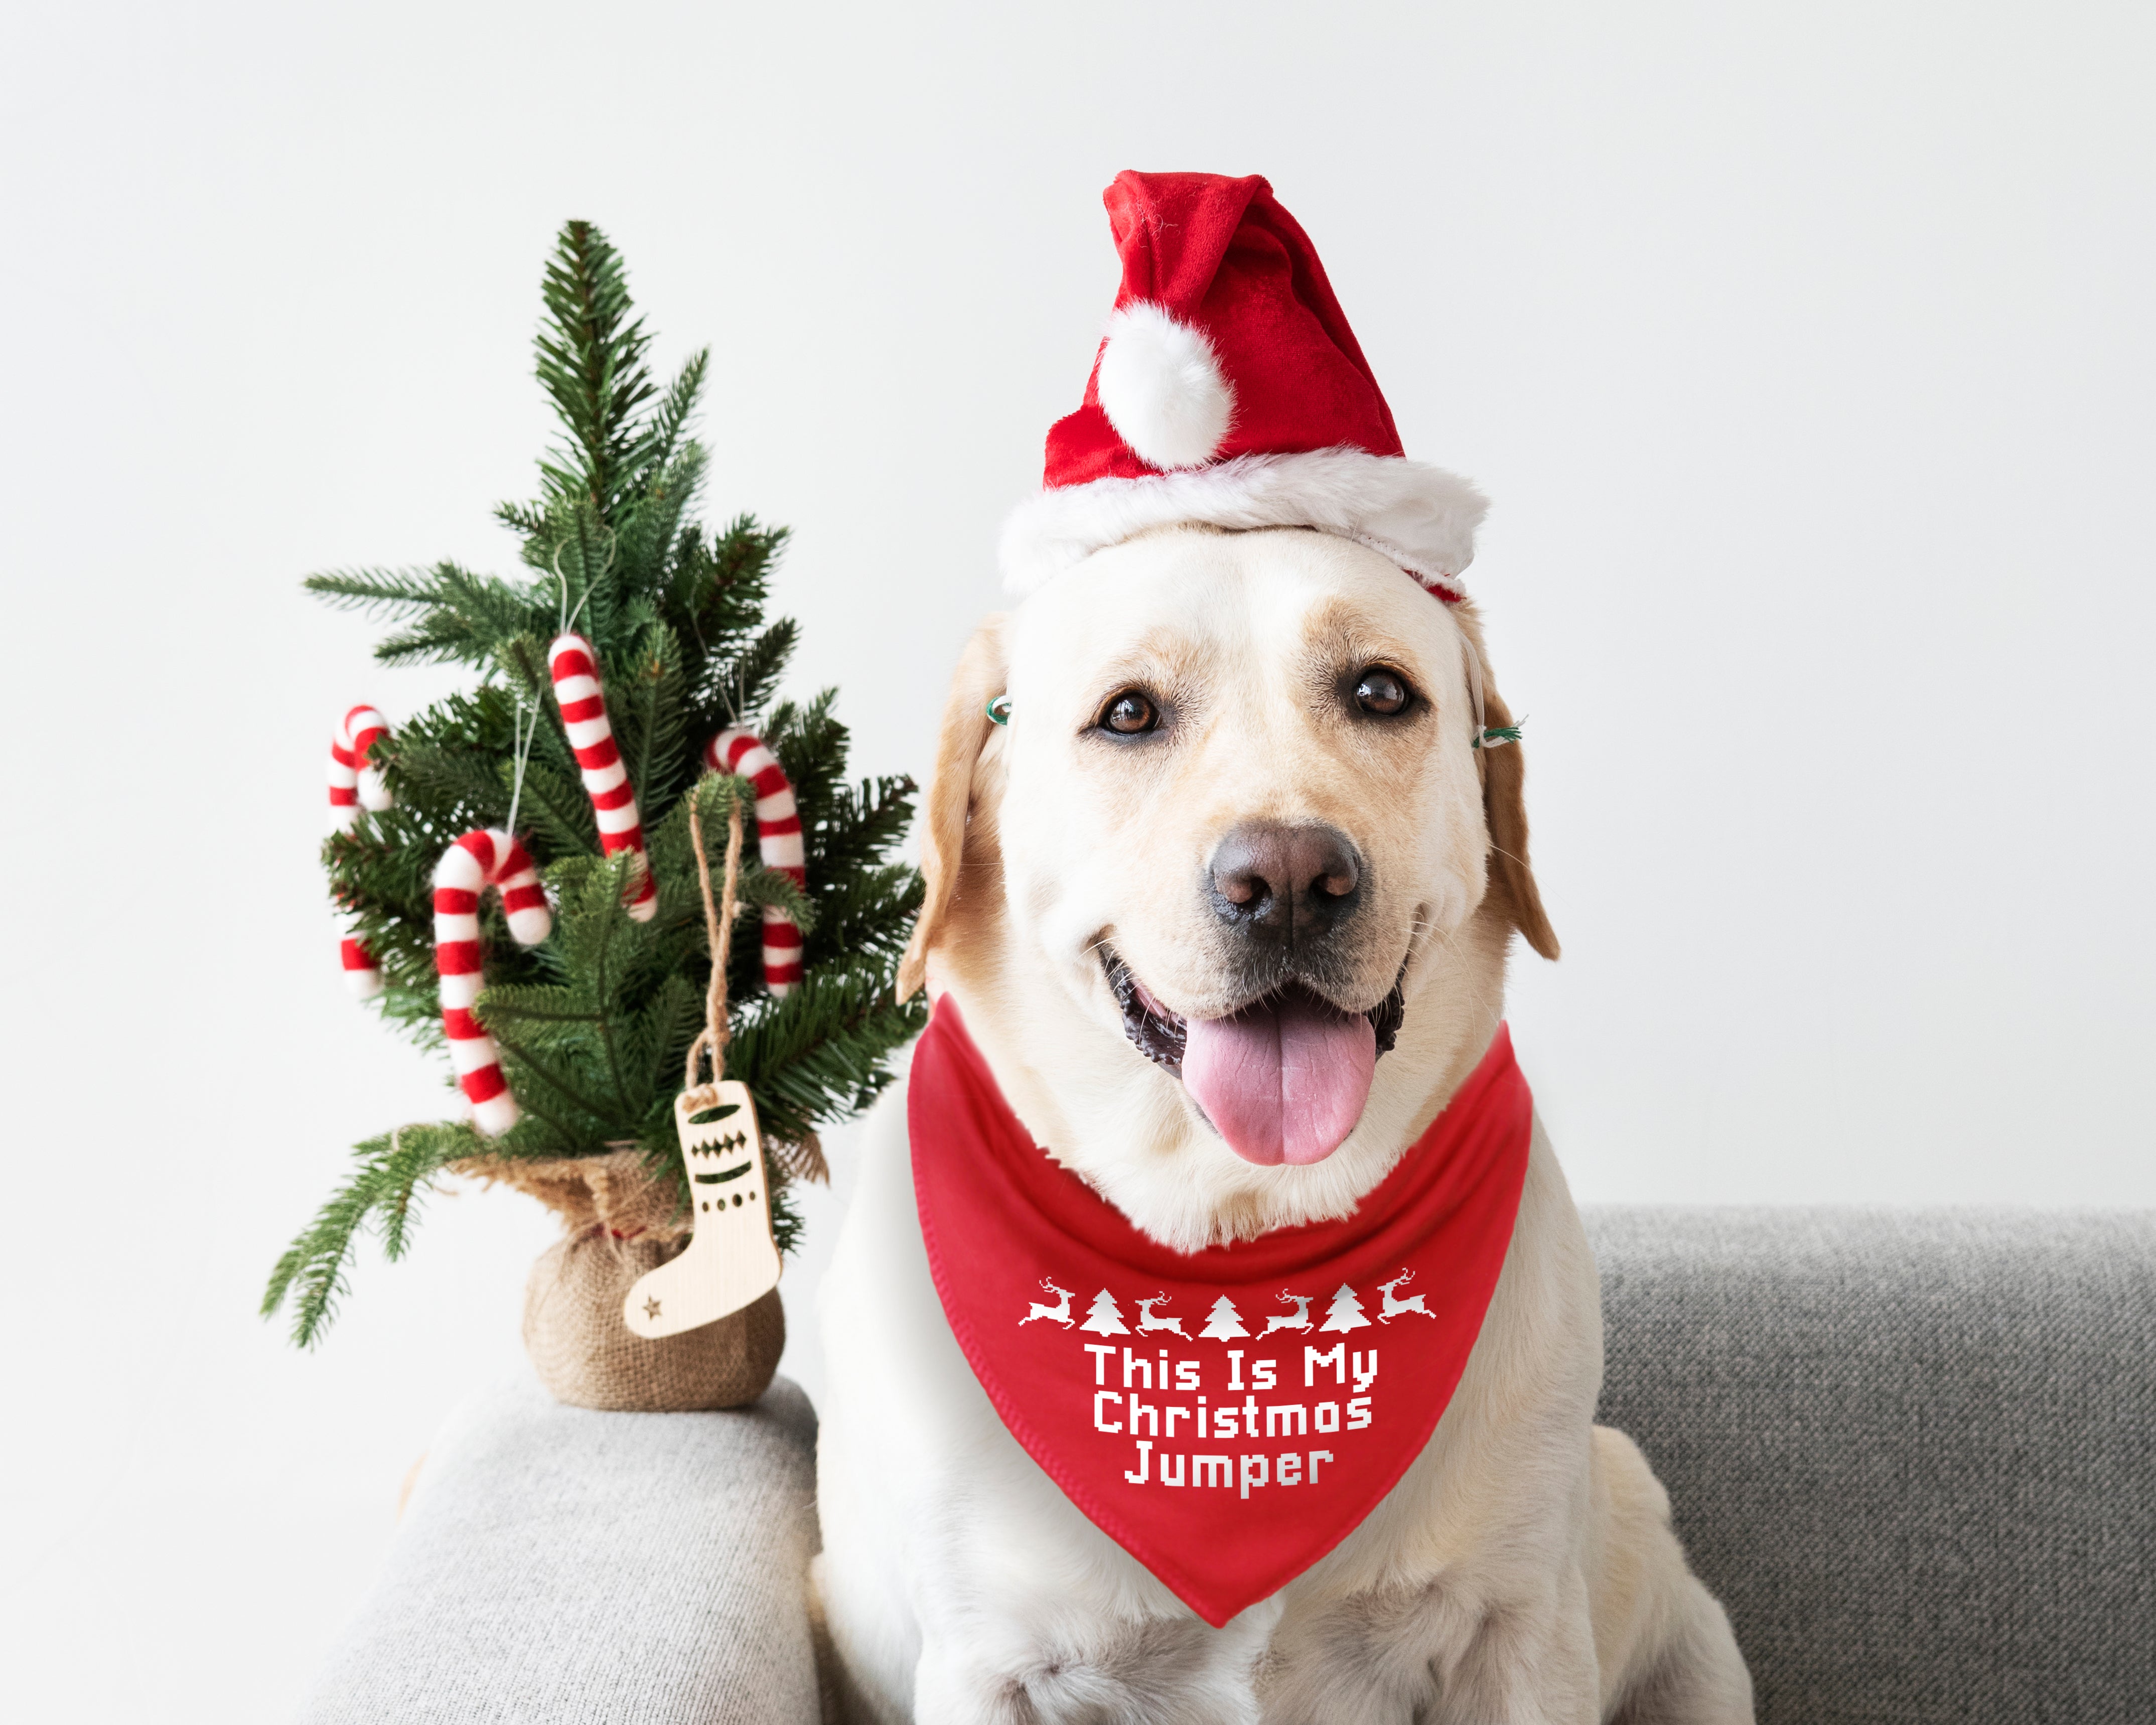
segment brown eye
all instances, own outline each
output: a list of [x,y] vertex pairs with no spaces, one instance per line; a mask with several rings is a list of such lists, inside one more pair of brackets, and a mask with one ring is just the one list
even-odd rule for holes
[[1410,697],[1406,684],[1398,674],[1382,667],[1373,667],[1363,672],[1355,684],[1354,697],[1357,706],[1364,712],[1383,716],[1396,716],[1406,709]]
[[1133,690],[1119,693],[1106,706],[1100,722],[1102,727],[1116,735],[1136,736],[1153,731],[1158,725],[1158,712],[1152,701],[1140,691]]

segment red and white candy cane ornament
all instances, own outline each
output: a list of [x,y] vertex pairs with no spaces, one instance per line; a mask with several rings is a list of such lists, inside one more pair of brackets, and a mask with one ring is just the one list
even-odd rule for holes
[[377,813],[393,806],[393,799],[378,771],[368,764],[367,755],[375,742],[389,734],[389,724],[378,711],[363,704],[349,709],[333,734],[328,771],[329,802],[338,828],[349,831],[356,823],[361,807]]
[[[755,791],[759,855],[764,867],[786,873],[797,886],[805,889],[805,852],[795,794],[781,764],[761,740],[746,729],[732,728],[720,733],[706,748],[706,762],[715,771],[748,778]],[[803,977],[801,930],[783,909],[767,906],[763,910],[762,968],[767,988],[775,997],[783,998]]]
[[453,1065],[480,1132],[495,1137],[513,1127],[521,1115],[501,1069],[496,1045],[471,1010],[483,986],[483,959],[478,911],[482,894],[490,886],[499,891],[513,938],[527,947],[546,939],[552,927],[551,913],[535,868],[521,844],[501,829],[480,829],[465,834],[444,855],[434,872],[434,906],[437,963],[444,1025]]
[[640,866],[629,891],[629,915],[636,921],[649,921],[656,909],[655,889],[634,793],[612,733],[593,648],[583,637],[567,631],[557,637],[548,649],[550,674],[567,737],[578,763],[583,783],[592,800],[603,855],[634,850]]
[[[390,734],[387,720],[369,705],[350,708],[332,735],[327,776],[331,819],[338,830],[351,831],[356,824],[362,808],[377,813],[393,805],[380,772],[367,763],[368,752],[375,742]],[[345,932],[340,941],[340,959],[348,988],[357,999],[368,999],[382,993],[383,983],[378,965],[357,935],[357,918],[348,911],[344,916]]]

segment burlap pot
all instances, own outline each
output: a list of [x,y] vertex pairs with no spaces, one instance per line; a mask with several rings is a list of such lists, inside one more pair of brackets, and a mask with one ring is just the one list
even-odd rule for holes
[[623,1322],[623,1301],[638,1278],[685,1250],[686,1240],[618,1239],[603,1226],[560,1240],[535,1263],[526,1287],[523,1338],[541,1383],[556,1399],[570,1404],[610,1411],[686,1411],[737,1407],[756,1401],[769,1384],[785,1344],[784,1312],[776,1288],[727,1318],[655,1342],[634,1336]]
[[[624,1151],[604,1156],[543,1161],[488,1158],[456,1163],[454,1171],[510,1185],[538,1199],[562,1216],[568,1235],[535,1263],[527,1284],[522,1336],[541,1383],[557,1399],[569,1404],[612,1411],[690,1411],[742,1406],[760,1398],[773,1375],[784,1344],[784,1313],[776,1289],[726,1319],[655,1342],[636,1337],[623,1320],[624,1300],[638,1278],[685,1250],[692,1226],[675,1186],[651,1177],[636,1152]],[[822,1158],[813,1140],[802,1154]]]

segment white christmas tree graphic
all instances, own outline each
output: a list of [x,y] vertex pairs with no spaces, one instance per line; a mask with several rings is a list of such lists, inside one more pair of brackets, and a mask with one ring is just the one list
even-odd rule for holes
[[1343,1283],[1332,1299],[1326,1320],[1320,1327],[1322,1331],[1344,1332],[1370,1326],[1371,1320],[1364,1315],[1362,1303],[1349,1285]]
[[1224,1340],[1247,1337],[1250,1333],[1242,1322],[1237,1308],[1228,1296],[1224,1295],[1216,1301],[1201,1332],[1200,1336]]
[[1083,1330],[1104,1335],[1122,1335],[1129,1333],[1128,1327],[1122,1320],[1116,1301],[1107,1289],[1102,1288],[1093,1299],[1086,1321],[1081,1327]]

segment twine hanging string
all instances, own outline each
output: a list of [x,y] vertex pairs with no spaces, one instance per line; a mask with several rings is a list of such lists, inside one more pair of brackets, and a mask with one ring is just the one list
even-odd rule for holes
[[[737,791],[730,795],[728,834],[721,888],[715,903],[711,870],[702,831],[701,810],[692,805],[689,825],[697,863],[711,961],[705,1025],[690,1045],[685,1060],[685,1087],[699,1109],[716,1104],[716,1085],[725,1075],[724,1051],[730,1037],[727,1008],[727,975],[733,921],[737,913],[740,856],[744,831],[741,798]],[[708,1085],[699,1084],[699,1070],[701,1057],[708,1052],[712,1070]]]
[[[685,1059],[684,1084],[692,1112],[716,1105],[716,1084],[725,1076],[725,1049],[730,1039],[726,982],[733,924],[737,912],[740,858],[743,838],[742,798],[737,784],[732,791],[721,885],[715,896],[700,811],[692,805],[690,830],[697,864],[712,963],[705,1025],[690,1045]],[[829,1168],[816,1132],[805,1131],[798,1142],[776,1141],[769,1146],[784,1176],[829,1183]],[[711,1065],[710,1080],[700,1082],[700,1065],[707,1053]]]

